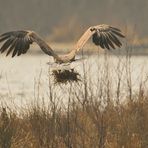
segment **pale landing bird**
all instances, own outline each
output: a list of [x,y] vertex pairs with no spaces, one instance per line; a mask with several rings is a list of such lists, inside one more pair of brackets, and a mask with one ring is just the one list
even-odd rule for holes
[[103,25],[92,26],[88,28],[80,38],[72,50],[71,50],[66,54],[62,55],[58,55],[38,34],[33,31],[24,30],[7,32],[1,35],[0,36],[0,42],[4,42],[4,43],[0,49],[0,51],[1,53],[6,52],[6,56],[8,56],[11,52],[12,56],[12,57],[27,53],[28,50],[33,42],[36,42],[44,53],[48,55],[53,57],[55,62],[56,63],[60,64],[65,63],[70,63],[74,61],[75,61],[75,57],[79,50],[83,48],[83,47],[89,39],[90,38],[92,37],[92,40],[94,44],[101,47],[101,48],[111,50],[109,49],[114,49],[117,47],[121,47],[122,45],[119,39],[120,38],[124,38],[124,36],[119,29],[105,24],[101,24]]

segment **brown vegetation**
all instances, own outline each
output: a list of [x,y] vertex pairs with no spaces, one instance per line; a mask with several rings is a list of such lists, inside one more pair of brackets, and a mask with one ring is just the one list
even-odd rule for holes
[[[111,82],[108,65],[104,66],[104,77],[98,80],[97,87],[92,88],[91,78],[84,67],[84,80],[75,84],[71,82],[68,87],[64,86],[69,95],[67,103],[64,103],[64,93],[62,97],[62,101],[57,97],[55,92],[57,91],[53,85],[49,84],[49,90],[50,92],[48,106],[43,97],[42,98],[42,103],[38,101],[22,110],[20,114],[10,109],[9,106],[1,106],[0,111],[0,147],[3,148],[43,148],[51,148],[49,147],[58,148],[77,148],[82,147],[89,148],[93,148],[97,147],[102,148],[118,148],[122,147],[129,148],[148,148],[148,97],[146,84],[148,79],[141,81],[138,92],[134,92],[131,84],[130,57],[127,57],[126,70],[127,74],[125,79],[126,95],[122,95],[121,83],[122,75],[120,69],[122,69],[120,63],[117,71],[118,79],[117,83],[116,94],[112,95],[113,94],[111,86]],[[120,100],[124,99],[124,101]]]
[[32,148],[64,147],[84,147],[88,148],[93,147],[101,147],[99,148],[108,147],[117,148],[121,147],[132,148],[146,148],[148,145],[148,108],[148,97],[142,95],[141,97],[132,101],[128,100],[125,104],[120,104],[116,105],[111,100],[102,111],[100,102],[91,98],[87,98],[90,100],[83,104],[73,101],[68,103],[68,108],[64,110],[64,112],[62,108],[56,108],[56,106],[50,106],[50,108],[46,109],[42,105],[41,109],[39,106],[32,106],[22,117],[18,117],[13,113],[9,110],[2,109],[0,119],[0,147],[5,148],[10,148],[8,147],[16,148],[25,147]]

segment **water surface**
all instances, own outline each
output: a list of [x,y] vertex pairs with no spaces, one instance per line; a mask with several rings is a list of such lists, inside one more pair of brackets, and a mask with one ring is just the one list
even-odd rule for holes
[[[43,54],[38,55],[32,55],[22,56],[14,58],[1,56],[0,61],[0,98],[1,102],[6,101],[11,101],[7,98],[13,98],[13,102],[16,103],[25,101],[29,101],[37,95],[37,88],[40,92],[40,96],[47,96],[49,89],[49,79],[53,80],[49,75],[49,66],[45,63],[53,61],[53,59]],[[77,62],[72,65],[75,67],[76,71],[80,73],[83,79],[84,75],[83,74],[84,67],[83,63],[85,63],[85,69],[93,81],[94,87],[99,78],[108,77],[112,78],[112,87],[116,87],[117,79],[119,72],[124,71],[122,75],[123,79],[122,82],[124,86],[124,80],[126,83],[126,76],[128,77],[126,70],[126,65],[130,65],[131,78],[132,84],[134,89],[138,89],[139,85],[141,81],[147,78],[148,74],[148,60],[147,56],[132,56],[128,62],[126,56],[118,56],[101,54],[97,55],[86,55],[87,59],[83,61]],[[104,69],[107,67],[110,68],[108,72]],[[63,95],[67,92],[62,91],[62,94],[59,95]],[[63,87],[67,87],[64,84]],[[108,73],[108,76],[105,74]]]

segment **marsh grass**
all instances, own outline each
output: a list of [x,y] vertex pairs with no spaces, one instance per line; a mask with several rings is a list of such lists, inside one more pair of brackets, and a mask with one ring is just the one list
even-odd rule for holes
[[[141,78],[141,82],[136,92],[133,89],[131,74],[131,66],[130,55],[127,55],[126,60],[126,64],[122,64],[120,57],[116,69],[116,84],[113,90],[112,81],[115,81],[113,75],[112,77],[108,60],[109,56],[105,55],[103,70],[99,66],[98,68],[102,74],[101,76],[97,75],[97,82],[94,84],[89,73],[89,69],[86,68],[84,62],[83,71],[83,81],[76,83],[70,83],[63,87],[61,83],[59,87],[67,92],[66,98],[64,93],[60,98],[57,94],[58,88],[49,80],[49,92],[48,99],[40,95],[40,79],[37,85],[35,102],[24,108],[20,114],[10,109],[9,106],[1,106],[0,111],[0,148],[67,148],[97,148],[95,147],[104,148],[118,148],[122,147],[129,148],[148,148],[148,103],[147,82],[147,78]],[[126,72],[126,76],[123,76],[123,68]],[[67,103],[63,102],[67,97]],[[124,84],[124,93],[123,90],[123,86]],[[40,96],[42,99],[39,101]]]

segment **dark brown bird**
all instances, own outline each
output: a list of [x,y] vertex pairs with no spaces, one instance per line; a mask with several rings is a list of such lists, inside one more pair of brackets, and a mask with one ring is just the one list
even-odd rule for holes
[[0,42],[4,42],[4,43],[0,49],[0,51],[1,53],[6,52],[6,56],[7,56],[11,53],[13,58],[15,55],[19,56],[26,53],[30,47],[30,43],[31,44],[34,42],[36,42],[44,53],[48,54],[49,56],[53,56],[54,59],[56,63],[66,63],[71,62],[75,60],[75,57],[78,51],[83,48],[83,47],[90,37],[92,37],[92,40],[94,44],[101,47],[101,48],[111,50],[109,49],[114,49],[117,47],[121,47],[122,45],[118,37],[123,38],[125,37],[118,28],[113,27],[105,24],[101,24],[103,25],[92,26],[88,28],[80,38],[72,50],[68,53],[64,55],[57,55],[53,49],[36,33],[33,31],[23,30],[19,31],[15,31],[7,32],[1,35],[0,36]]

